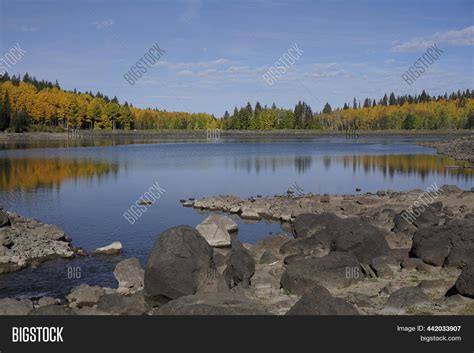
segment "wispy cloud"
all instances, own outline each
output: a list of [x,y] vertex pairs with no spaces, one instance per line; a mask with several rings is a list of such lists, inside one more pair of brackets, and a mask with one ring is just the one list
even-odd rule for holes
[[106,20],[102,20],[93,22],[93,25],[95,25],[97,29],[101,29],[110,27],[114,25],[115,23],[116,22],[112,19],[104,19]]
[[392,46],[391,51],[396,52],[402,52],[417,51],[424,50],[435,43],[439,43],[458,46],[469,46],[474,45],[474,26],[472,26],[459,30],[453,30],[442,32],[438,32],[429,37],[417,37],[405,42],[396,42],[394,46]]
[[20,29],[21,32],[35,32],[39,30],[39,27],[35,26],[21,26]]

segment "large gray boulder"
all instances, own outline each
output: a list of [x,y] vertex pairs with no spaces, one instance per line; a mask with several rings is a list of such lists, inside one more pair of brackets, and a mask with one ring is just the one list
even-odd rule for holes
[[327,289],[321,286],[316,286],[310,291],[305,293],[300,300],[295,303],[285,315],[359,315],[358,311],[354,306],[339,298],[333,297]]
[[312,214],[314,213],[306,213],[298,216],[295,219],[292,227],[292,231],[295,238],[304,238],[309,237],[321,230],[332,227],[342,219],[336,215],[332,213]]
[[144,284],[144,293],[147,300],[162,303],[183,296],[195,294],[201,280],[206,277],[209,269],[214,268],[213,257],[213,249],[197,230],[185,225],[181,225],[167,230],[160,234],[149,255],[145,271]]
[[250,254],[238,240],[233,240],[232,243],[231,253],[227,261],[227,266],[224,272],[224,277],[228,287],[231,288],[240,284],[245,288],[249,287],[251,282],[251,278],[255,272],[255,261]]
[[250,299],[244,296],[228,293],[219,293],[203,292],[195,295],[185,296],[171,301],[159,308],[157,315],[268,315],[269,313],[266,307],[261,304]]
[[469,263],[474,252],[474,219],[454,220],[444,225],[433,227],[428,227],[417,230],[413,238],[411,253],[415,256],[423,260],[425,263],[436,266],[443,266],[441,265],[461,267]]
[[301,295],[311,290],[317,285],[329,288],[344,288],[356,283],[361,279],[359,262],[355,256],[351,253],[333,252],[321,258],[296,259],[288,264],[281,277],[281,287],[293,293]]
[[113,273],[118,282],[118,291],[126,293],[128,292],[132,292],[143,289],[144,283],[144,271],[141,267],[139,260],[136,258],[130,258],[120,262],[117,264]]
[[474,260],[462,270],[461,274],[455,282],[455,286],[457,290],[461,295],[469,297],[474,298]]
[[33,309],[33,303],[29,300],[19,300],[11,298],[2,298],[0,301],[0,315],[28,315]]
[[336,227],[324,230],[324,232],[329,233],[333,240],[331,244],[331,251],[348,252],[354,254],[361,263],[369,264],[373,258],[390,253],[390,249],[385,237],[386,233],[381,229],[374,226],[367,221],[361,218],[351,217],[340,221]]

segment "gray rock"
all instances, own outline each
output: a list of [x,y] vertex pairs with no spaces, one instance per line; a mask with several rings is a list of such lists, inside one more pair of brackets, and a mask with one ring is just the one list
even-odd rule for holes
[[1,210],[0,211],[0,227],[2,227],[6,226],[10,224],[10,221],[8,215],[5,211]]
[[240,217],[243,219],[256,220],[260,220],[261,218],[261,216],[255,210],[248,208],[243,208],[240,214]]
[[224,272],[224,277],[229,289],[240,284],[245,288],[249,287],[251,282],[251,278],[255,272],[255,261],[247,250],[243,246],[238,240],[233,240],[232,243],[231,253],[227,261],[227,266]]
[[278,259],[275,254],[271,251],[265,251],[262,255],[259,261],[260,264],[269,264],[279,260]]
[[143,291],[139,291],[129,295],[123,295],[118,293],[108,294],[101,297],[97,304],[97,310],[104,312],[111,314],[122,315],[143,315],[148,311],[148,307],[144,298]]
[[198,231],[188,226],[179,226],[166,230],[160,234],[149,255],[145,271],[144,290],[145,296],[147,300],[162,303],[183,296],[190,295],[196,293],[198,287],[201,279],[207,277],[208,269],[214,268],[213,257],[213,249],[201,235]]
[[[471,259],[474,252],[474,219],[463,219],[461,220],[453,220],[447,224],[436,227],[429,227],[418,230],[413,237],[413,243],[411,251],[415,256],[423,260],[425,263],[436,266],[440,266],[446,263],[456,267],[462,264],[467,264]],[[451,254],[453,252],[450,261],[447,260]]]
[[2,298],[0,301],[0,315],[28,315],[33,309],[33,303],[29,300],[19,300],[11,298]]
[[365,220],[361,218],[351,217],[340,221],[334,228],[327,229],[323,231],[332,235],[331,251],[349,252],[355,255],[360,262],[369,264],[373,258],[382,255],[387,255],[391,251],[385,238],[385,232],[379,228],[375,227]]
[[292,231],[295,238],[304,238],[309,237],[313,235],[319,231],[327,228],[332,227],[339,222],[341,218],[332,213],[312,214],[314,213],[306,213],[298,216],[295,220],[292,227]]
[[237,225],[234,221],[227,217],[223,217],[219,215],[211,215],[201,222],[196,228],[199,232],[206,240],[211,246],[219,247],[223,247],[230,246],[231,242],[231,237],[229,233],[230,230],[234,231],[237,230]]
[[186,296],[171,301],[159,308],[157,315],[269,315],[268,309],[260,303],[253,301],[246,297],[235,294],[225,293],[212,293],[206,292],[194,295]]
[[377,276],[377,277],[388,278],[393,278],[394,274],[391,268],[388,264],[386,260],[386,257],[382,256],[380,256],[373,259],[372,260],[370,265],[375,272]]
[[92,306],[96,304],[101,297],[105,294],[105,290],[103,288],[96,286],[90,286],[86,284],[82,284],[74,288],[73,288],[66,298],[70,302],[72,306],[78,307],[87,306]]
[[405,258],[407,259],[403,259],[401,263],[401,267],[405,269],[414,269],[422,262],[420,259],[416,258]]
[[350,292],[347,296],[346,300],[350,303],[355,305],[359,307],[372,307],[373,303],[371,299],[367,294],[355,292]]
[[474,261],[471,261],[462,271],[460,276],[458,278],[455,283],[455,288],[457,289],[458,293],[462,295],[467,297],[474,298]]
[[320,285],[329,288],[342,288],[347,287],[358,282],[362,277],[359,272],[360,271],[359,262],[353,254],[347,253],[333,252],[321,258],[313,258],[296,260],[288,264],[281,277],[281,287],[293,293],[301,295],[310,290],[317,285]]
[[404,312],[406,308],[411,307],[422,307],[430,304],[430,300],[428,296],[418,287],[405,287],[401,288],[390,295],[382,311],[383,314],[400,314]]
[[58,304],[58,300],[51,297],[43,297],[38,300],[38,305],[41,306],[53,305]]
[[327,289],[321,286],[314,286],[311,291],[305,293],[300,300],[295,303],[285,315],[359,315],[358,311],[354,306],[339,298],[333,297]]
[[278,254],[282,245],[289,241],[291,238],[286,235],[280,234],[275,235],[271,235],[264,238],[260,240],[253,244],[250,250],[251,253],[255,259],[260,259],[265,251],[270,251],[274,253],[274,254]]
[[117,241],[114,241],[114,242],[106,246],[95,249],[94,253],[92,254],[99,255],[113,255],[118,254],[121,252],[122,246],[121,242]]
[[53,304],[48,305],[42,306],[33,310],[29,315],[40,316],[49,315],[56,316],[71,315],[75,315],[75,313],[69,309],[68,309],[61,305]]
[[118,292],[131,292],[143,289],[144,283],[144,270],[141,268],[139,260],[136,258],[129,258],[118,263],[115,268],[114,275],[118,282]]

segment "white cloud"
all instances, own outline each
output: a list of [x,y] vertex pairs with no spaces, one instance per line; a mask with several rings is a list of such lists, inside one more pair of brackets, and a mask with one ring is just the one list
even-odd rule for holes
[[190,70],[182,70],[178,72],[177,71],[177,75],[180,76],[192,76],[193,74],[194,73]]
[[444,32],[438,32],[427,38],[417,37],[405,42],[392,43],[395,44],[391,49],[391,51],[396,52],[400,52],[417,51],[424,50],[435,43],[439,43],[451,45],[462,46],[469,46],[474,45],[474,25],[460,30],[452,30]]
[[106,20],[102,20],[93,22],[93,25],[95,25],[97,29],[101,29],[110,27],[114,25],[115,23],[116,22],[112,19],[104,19]]
[[39,27],[33,26],[21,26],[20,29],[21,32],[35,32],[39,30]]

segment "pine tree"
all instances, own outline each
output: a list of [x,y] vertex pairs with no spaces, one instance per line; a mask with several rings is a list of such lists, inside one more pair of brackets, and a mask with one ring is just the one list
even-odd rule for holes
[[326,103],[323,109],[323,113],[328,114],[330,114],[332,111],[332,109],[329,103]]

